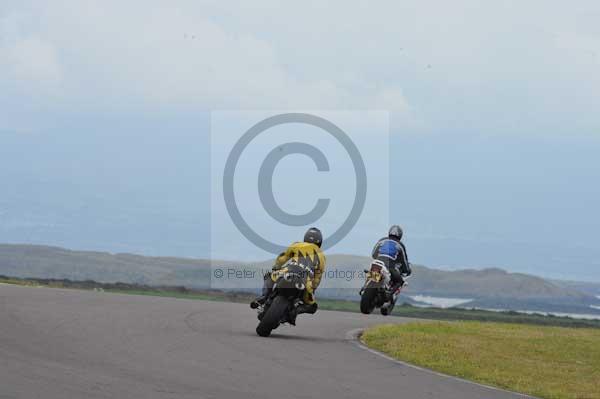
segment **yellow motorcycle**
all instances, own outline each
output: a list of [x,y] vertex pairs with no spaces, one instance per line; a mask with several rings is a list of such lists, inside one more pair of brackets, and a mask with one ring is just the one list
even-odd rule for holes
[[308,279],[314,279],[314,271],[310,268],[294,260],[290,260],[279,270],[273,272],[272,276],[275,281],[273,288],[262,306],[258,310],[258,318],[260,322],[256,329],[258,336],[267,337],[281,324],[288,323],[295,325],[295,321],[297,313],[296,309],[302,302]]

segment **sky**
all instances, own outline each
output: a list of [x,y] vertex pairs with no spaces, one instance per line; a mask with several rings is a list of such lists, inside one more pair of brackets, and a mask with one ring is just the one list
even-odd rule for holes
[[[600,281],[600,250],[595,238],[599,229],[600,171],[600,5],[596,2],[510,1],[487,3],[474,1],[306,2],[282,5],[278,2],[154,1],[64,1],[44,2],[3,0],[0,4],[0,174],[4,183],[0,200],[1,242],[33,242],[85,249],[134,252],[155,255],[206,256],[210,253],[210,114],[218,110],[384,110],[389,112],[390,219],[405,226],[411,261],[440,268],[497,267],[554,277]],[[384,149],[366,145],[361,149],[368,159]],[[342,242],[339,252],[371,245]]]

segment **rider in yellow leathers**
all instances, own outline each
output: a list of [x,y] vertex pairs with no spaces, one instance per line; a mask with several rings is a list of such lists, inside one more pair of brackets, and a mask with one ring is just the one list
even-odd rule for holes
[[304,234],[304,242],[296,242],[292,244],[284,251],[277,258],[271,272],[266,275],[262,295],[251,302],[250,306],[254,309],[265,303],[270,293],[276,280],[276,272],[284,266],[289,260],[294,260],[310,268],[314,271],[314,278],[309,278],[307,282],[303,300],[303,304],[300,304],[297,309],[297,314],[304,313],[314,314],[317,310],[318,306],[315,300],[314,294],[319,285],[326,266],[326,259],[321,247],[323,239],[321,231],[313,226]]

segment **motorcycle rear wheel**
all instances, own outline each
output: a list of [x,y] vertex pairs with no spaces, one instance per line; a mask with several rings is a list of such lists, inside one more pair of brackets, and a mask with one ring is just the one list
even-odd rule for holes
[[280,296],[274,297],[274,299],[269,308],[265,313],[256,329],[257,334],[262,337],[267,337],[271,334],[272,330],[278,327],[289,305],[287,298]]
[[361,298],[360,307],[361,313],[366,314],[370,314],[375,308],[375,301],[377,293],[377,288],[365,288],[362,294]]

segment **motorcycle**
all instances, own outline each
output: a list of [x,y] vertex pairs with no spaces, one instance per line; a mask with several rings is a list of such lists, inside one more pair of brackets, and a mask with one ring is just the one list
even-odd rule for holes
[[264,304],[258,308],[258,315],[259,323],[256,329],[258,335],[264,337],[268,337],[272,331],[282,324],[289,323],[295,326],[295,321],[297,313],[296,308],[303,303],[302,299],[306,288],[307,280],[314,277],[314,271],[310,268],[302,264],[295,260],[289,260],[281,269],[271,272],[275,282],[271,291]]
[[[384,262],[377,260],[373,260],[369,270],[364,270],[366,274],[366,281],[359,293],[361,295],[360,308],[362,314],[371,314],[375,308],[379,308],[382,315],[386,316],[392,313],[397,298],[401,290],[405,285],[397,287],[394,292],[391,292],[391,275]],[[405,280],[408,277],[403,275]]]

